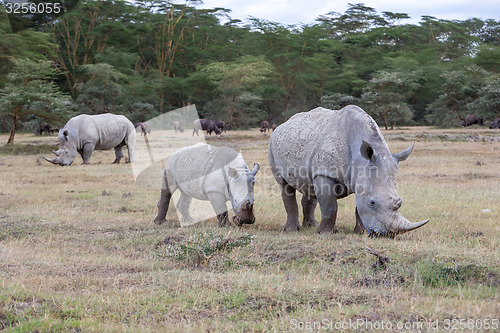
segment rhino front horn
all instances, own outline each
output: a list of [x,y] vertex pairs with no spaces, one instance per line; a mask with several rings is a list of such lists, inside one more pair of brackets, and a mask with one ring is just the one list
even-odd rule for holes
[[42,155],[43,158],[47,161],[53,164],[55,164],[60,165],[60,162],[58,158],[50,159]]
[[426,224],[431,219],[427,219],[423,221],[414,223],[410,222],[402,216],[397,226],[398,230],[398,233],[403,233],[417,229]]

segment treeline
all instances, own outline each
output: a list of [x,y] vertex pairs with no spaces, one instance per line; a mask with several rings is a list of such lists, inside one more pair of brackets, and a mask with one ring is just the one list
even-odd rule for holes
[[254,18],[247,24],[229,18],[226,8],[196,9],[194,1],[182,5],[156,0],[131,3],[126,1],[80,1],[70,12],[58,17],[37,17],[31,28],[23,20],[0,21],[0,114],[3,131],[14,131],[22,127],[31,128],[44,121],[61,124],[67,117],[80,113],[96,114],[106,112],[125,114],[133,121],[143,121],[170,110],[195,103],[201,116],[222,119],[239,127],[257,126],[262,119],[280,123],[295,113],[319,106],[335,108],[351,103],[360,104],[381,124],[387,126],[421,124],[457,127],[468,112],[491,121],[500,115],[500,21],[472,19],[462,21],[451,21],[425,16],[416,24],[405,24],[406,13],[379,12],[362,4],[350,4],[344,13],[327,13],[309,25],[289,26]]

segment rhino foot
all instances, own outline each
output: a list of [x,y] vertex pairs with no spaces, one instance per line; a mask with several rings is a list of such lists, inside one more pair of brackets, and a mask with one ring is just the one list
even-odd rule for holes
[[286,224],[283,230],[285,232],[298,232],[300,230],[300,226],[298,225],[292,225]]
[[163,219],[155,218],[154,223],[158,225],[160,225],[168,221],[165,219]]
[[311,227],[315,227],[317,225],[317,221],[315,220],[304,220],[302,224],[303,227],[306,228]]
[[317,231],[318,234],[327,233],[336,233],[339,231],[333,226],[320,226]]

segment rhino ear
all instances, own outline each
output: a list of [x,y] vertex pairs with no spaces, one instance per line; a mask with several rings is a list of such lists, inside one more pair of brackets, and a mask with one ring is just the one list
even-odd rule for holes
[[373,161],[371,162],[375,161],[375,154],[373,149],[371,145],[367,142],[363,140],[360,149],[361,156],[368,160]]
[[68,140],[68,132],[69,131],[65,130],[64,129],[63,134],[66,140]]
[[237,170],[233,168],[229,167],[228,170],[228,175],[233,178],[236,178],[238,174]]
[[406,160],[411,152],[412,152],[414,145],[414,143],[412,146],[398,153],[394,154],[393,155],[398,162]]

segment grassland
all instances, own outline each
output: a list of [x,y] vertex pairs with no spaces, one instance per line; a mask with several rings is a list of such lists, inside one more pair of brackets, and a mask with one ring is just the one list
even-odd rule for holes
[[[211,138],[211,142],[230,142],[240,147],[247,163],[261,163],[256,186],[256,224],[240,228],[218,228],[215,218],[183,229],[179,227],[175,212],[169,212],[167,225],[153,225],[159,193],[157,189],[136,186],[130,164],[112,165],[113,151],[94,152],[90,165],[80,165],[80,156],[72,167],[58,167],[42,161],[39,152],[56,144],[55,137],[21,134],[16,136],[17,147],[0,147],[0,328],[17,332],[88,332],[285,332],[303,328],[332,328],[348,322],[362,326],[344,326],[343,331],[375,331],[382,322],[405,326],[399,331],[429,331],[437,322],[441,330],[462,320],[498,319],[500,315],[500,147],[498,131],[481,129],[438,130],[429,128],[410,128],[383,132],[392,151],[397,152],[415,142],[415,149],[408,160],[401,163],[398,178],[398,190],[403,199],[402,214],[412,221],[432,219],[425,227],[393,239],[377,238],[354,234],[354,196],[339,201],[338,234],[318,235],[312,228],[296,233],[282,233],[285,215],[278,189],[268,170],[267,153],[268,138],[256,130],[225,133],[223,139]],[[252,240],[229,251],[219,250],[206,259],[198,250],[212,246],[204,240],[216,237],[232,240],[246,238]],[[367,246],[388,259],[385,265],[365,250]],[[0,143],[7,142],[7,136],[0,134]],[[479,321],[469,327],[477,329]],[[186,247],[192,250],[179,254]]]

